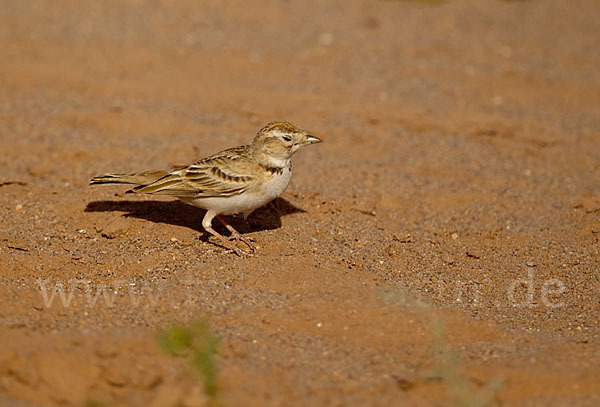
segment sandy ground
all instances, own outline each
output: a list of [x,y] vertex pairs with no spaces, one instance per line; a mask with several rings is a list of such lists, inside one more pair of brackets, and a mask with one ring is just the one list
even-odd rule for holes
[[[228,406],[433,406],[466,405],[498,378],[503,382],[491,395],[492,406],[600,406],[600,283],[598,277],[600,226],[600,26],[598,1],[546,1],[452,0],[437,4],[409,1],[264,1],[259,8],[244,1],[47,1],[3,1],[0,7],[0,324],[0,406],[205,406],[201,385],[181,360],[164,354],[156,345],[155,332],[173,322],[207,318],[221,339],[219,383],[221,402]],[[128,172],[186,164],[216,151],[249,142],[263,123],[278,119],[290,119],[326,141],[294,156],[294,177],[287,193],[247,219],[232,218],[235,227],[258,242],[258,256],[243,259],[227,252],[201,230],[202,211],[169,199],[124,195],[125,188],[91,188],[86,185],[92,176],[111,171]],[[449,354],[458,356],[447,374],[442,371]]]

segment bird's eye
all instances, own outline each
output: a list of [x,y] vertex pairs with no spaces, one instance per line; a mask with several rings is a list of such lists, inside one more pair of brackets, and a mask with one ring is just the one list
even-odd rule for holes
[[293,139],[288,135],[283,135],[282,138],[287,142],[289,142]]

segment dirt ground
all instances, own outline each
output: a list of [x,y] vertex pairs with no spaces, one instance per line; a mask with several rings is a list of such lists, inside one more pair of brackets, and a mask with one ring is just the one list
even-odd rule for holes
[[[154,336],[164,325],[206,318],[222,341],[218,355],[220,401],[227,406],[412,406],[485,405],[520,406],[600,406],[600,69],[600,4],[597,0],[465,1],[263,1],[258,5],[244,1],[26,1],[2,1],[0,8],[0,406],[206,406],[201,384],[183,361],[159,350]],[[202,211],[170,199],[124,195],[125,187],[87,187],[90,177],[107,172],[128,172],[186,164],[222,149],[248,143],[263,124],[278,119],[291,120],[326,141],[294,156],[294,177],[285,194],[247,219],[232,218],[233,225],[259,245],[257,256],[242,259],[225,250],[201,230]]]

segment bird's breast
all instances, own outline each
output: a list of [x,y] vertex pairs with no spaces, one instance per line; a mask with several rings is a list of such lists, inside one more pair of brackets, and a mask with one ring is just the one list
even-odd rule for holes
[[278,171],[268,176],[261,187],[262,192],[269,201],[281,195],[286,189],[290,183],[292,171],[291,170],[291,165],[286,167],[282,168],[280,172]]

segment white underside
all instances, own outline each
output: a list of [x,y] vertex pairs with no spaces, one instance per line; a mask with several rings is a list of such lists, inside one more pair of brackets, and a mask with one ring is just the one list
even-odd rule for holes
[[181,199],[187,203],[205,209],[212,214],[211,218],[215,215],[221,214],[226,215],[241,213],[246,217],[254,210],[266,204],[279,196],[285,191],[289,184],[291,179],[291,167],[287,167],[280,176],[276,174],[257,188],[257,186],[240,194],[227,197],[187,198]]

